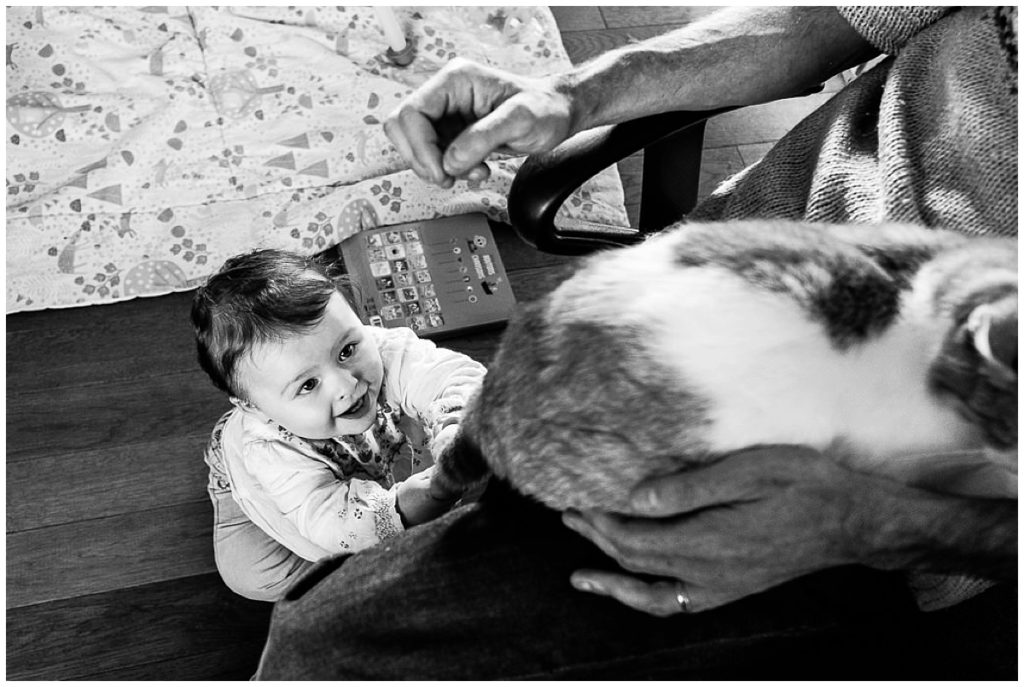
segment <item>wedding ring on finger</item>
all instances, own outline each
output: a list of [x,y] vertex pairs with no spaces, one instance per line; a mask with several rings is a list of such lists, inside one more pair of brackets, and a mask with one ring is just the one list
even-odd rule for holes
[[691,600],[686,591],[686,586],[684,582],[680,580],[676,580],[676,593],[675,598],[681,612],[686,613],[690,612]]

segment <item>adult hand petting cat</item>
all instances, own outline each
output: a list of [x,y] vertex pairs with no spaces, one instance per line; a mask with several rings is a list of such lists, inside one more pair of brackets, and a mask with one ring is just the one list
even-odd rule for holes
[[457,58],[453,60],[400,104],[384,121],[384,130],[416,174],[424,180],[449,188],[461,176],[477,181],[487,178],[491,172],[483,160],[491,153],[500,149],[522,154],[530,154],[549,150],[566,138],[570,132],[570,100],[547,80],[516,75]]
[[[692,470],[645,483],[634,492],[634,508],[648,517],[636,518],[596,512],[564,515],[566,525],[587,537],[629,571],[683,579],[690,612],[704,611],[764,590],[813,571],[854,561],[854,555],[845,548],[843,532],[854,508],[844,469],[809,448],[777,447],[734,454],[706,468]],[[572,584],[582,590],[609,595],[630,606],[659,616],[681,612],[677,596],[678,587],[673,581],[646,582],[622,573],[582,569],[573,574]]]
[[[613,597],[631,607],[656,615],[705,611],[748,596],[812,572],[843,564],[863,564],[882,569],[917,569],[976,572],[998,579],[1016,578],[1016,500],[993,499],[977,501],[936,494],[850,470],[812,450],[799,447],[772,447],[735,453],[714,464],[646,482],[634,490],[634,509],[648,517],[631,517],[601,513],[565,513],[563,522],[595,543],[627,571],[672,578],[650,583],[620,572],[579,569],[570,579],[576,588]],[[678,579],[688,603],[681,608]]]

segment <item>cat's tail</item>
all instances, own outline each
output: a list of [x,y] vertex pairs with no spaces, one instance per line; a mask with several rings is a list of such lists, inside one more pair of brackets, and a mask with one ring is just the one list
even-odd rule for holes
[[443,485],[453,492],[467,490],[481,482],[489,476],[491,472],[478,445],[466,432],[460,430],[453,441],[437,460],[438,471],[435,475],[435,479],[441,480]]
[[435,477],[452,492],[464,491],[480,483],[491,474],[491,470],[484,456],[474,430],[476,417],[475,409],[480,392],[478,391],[470,400],[465,409],[462,421],[454,438],[435,458],[437,467]]

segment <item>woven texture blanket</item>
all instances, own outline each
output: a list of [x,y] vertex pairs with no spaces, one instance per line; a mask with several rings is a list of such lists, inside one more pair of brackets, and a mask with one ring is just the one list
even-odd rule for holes
[[[386,60],[387,42],[372,7],[114,7],[8,7],[7,12],[7,312],[102,303],[189,289],[201,282],[229,256],[257,247],[274,247],[316,254],[364,228],[478,211],[507,222],[506,195],[522,158],[498,156],[491,161],[492,177],[483,183],[460,182],[444,191],[415,178],[382,131],[381,120],[405,96],[456,55],[535,76],[570,65],[551,12],[543,7],[433,7],[393,9],[417,56],[403,69]],[[565,205],[563,221],[627,225],[620,180],[613,168],[576,192]]]

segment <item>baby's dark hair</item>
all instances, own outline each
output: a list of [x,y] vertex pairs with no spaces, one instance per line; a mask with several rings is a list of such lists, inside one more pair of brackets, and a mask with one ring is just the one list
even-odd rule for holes
[[338,291],[357,312],[355,295],[348,277],[334,266],[314,256],[307,257],[281,250],[261,249],[230,258],[194,295],[191,311],[191,320],[195,334],[199,364],[217,388],[239,398],[246,398],[237,375],[238,360],[256,345],[311,328],[321,321],[332,294]]

